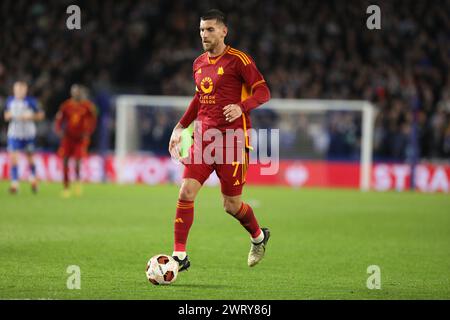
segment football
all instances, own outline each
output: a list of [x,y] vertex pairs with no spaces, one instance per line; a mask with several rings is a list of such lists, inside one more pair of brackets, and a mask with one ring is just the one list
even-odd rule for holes
[[148,280],[155,285],[167,285],[173,283],[177,279],[178,271],[178,264],[171,256],[164,254],[159,254],[154,256],[148,261],[145,272]]

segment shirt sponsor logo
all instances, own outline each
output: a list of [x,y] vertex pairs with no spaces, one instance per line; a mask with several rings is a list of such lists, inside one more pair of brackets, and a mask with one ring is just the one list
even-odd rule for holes
[[213,82],[211,78],[210,77],[206,77],[201,80],[200,86],[203,92],[203,93],[208,94],[212,92],[213,88]]

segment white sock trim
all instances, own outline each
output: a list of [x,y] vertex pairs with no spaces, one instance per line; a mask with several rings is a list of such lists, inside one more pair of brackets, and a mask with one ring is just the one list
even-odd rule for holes
[[187,255],[185,251],[173,251],[173,252],[172,256],[176,256],[181,260],[185,259],[185,258]]
[[254,244],[261,243],[264,239],[264,232],[262,232],[262,229],[259,236],[255,238],[251,238],[251,240]]

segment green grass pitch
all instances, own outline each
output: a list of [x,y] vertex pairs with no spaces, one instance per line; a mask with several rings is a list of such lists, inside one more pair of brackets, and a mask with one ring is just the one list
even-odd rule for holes
[[[246,266],[250,238],[240,224],[223,211],[219,188],[203,188],[196,202],[194,223],[189,237],[188,248],[192,264],[191,270],[181,273],[172,286],[153,286],[146,280],[144,269],[148,258],[159,253],[171,253],[172,249],[174,211],[178,192],[177,186],[147,186],[85,185],[83,197],[66,199],[59,198],[61,186],[57,184],[42,184],[39,195],[33,195],[26,184],[22,184],[21,193],[15,196],[7,194],[8,183],[0,182],[0,299],[277,299],[450,299],[450,198],[448,194],[382,193],[347,190],[297,189],[247,186],[244,190],[244,199],[252,205],[262,226],[270,227],[272,234],[264,260],[253,269]],[[70,290],[65,286],[69,275],[66,270],[69,265],[78,265],[81,269],[81,290]],[[381,290],[369,290],[366,286],[369,265],[378,265],[381,270]]]

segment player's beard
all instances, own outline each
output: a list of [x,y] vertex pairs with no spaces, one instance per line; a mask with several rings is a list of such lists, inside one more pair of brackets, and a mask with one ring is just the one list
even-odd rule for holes
[[206,44],[205,42],[202,43],[204,51],[207,52],[213,52],[217,46],[218,45],[218,41],[209,40]]

